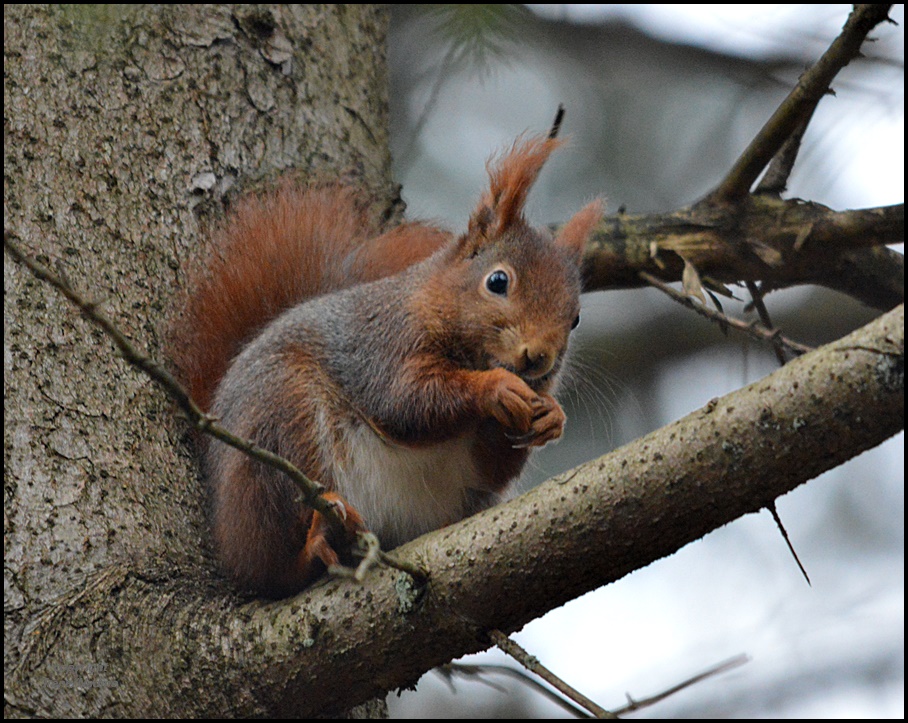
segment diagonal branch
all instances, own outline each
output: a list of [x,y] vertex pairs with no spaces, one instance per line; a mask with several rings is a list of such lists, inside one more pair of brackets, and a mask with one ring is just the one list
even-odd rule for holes
[[[38,646],[13,672],[11,684],[39,710],[71,713],[55,691],[67,682],[68,660],[129,660],[134,702],[119,702],[114,710],[121,715],[180,713],[185,716],[328,715],[412,681],[434,666],[489,645],[487,630],[512,631],[559,605],[669,554],[745,513],[759,511],[776,497],[890,437],[904,427],[904,307],[900,307],[845,338],[797,358],[764,379],[710,403],[687,417],[546,483],[512,501],[422,537],[398,549],[395,554],[430,571],[431,577],[423,596],[415,602],[397,574],[378,569],[361,584],[335,579],[278,605],[252,602],[242,606],[215,597],[200,607],[197,589],[184,579],[149,582],[132,575],[63,608],[41,639],[67,638],[68,646]],[[116,625],[85,624],[101,601]],[[192,694],[205,686],[216,686],[221,694],[213,699]],[[257,655],[248,655],[249,641],[266,641]]]
[[[694,268],[702,279],[721,283],[760,282],[762,292],[799,284],[815,284],[838,290],[879,309],[890,309],[904,301],[904,256],[879,247],[904,241],[904,205],[838,212],[816,204],[778,198],[796,159],[800,140],[817,105],[838,72],[860,53],[861,45],[875,25],[887,20],[890,5],[856,5],[843,29],[816,64],[807,70],[714,191],[692,207],[661,215],[633,216],[622,214],[604,219],[584,258],[585,290],[638,287],[644,274],[669,282],[681,280],[685,268]],[[748,193],[761,172],[772,162],[757,195]]]
[[808,121],[818,103],[829,90],[831,82],[840,70],[860,55],[860,49],[868,33],[878,24],[888,20],[889,4],[864,4],[855,6],[840,34],[816,63],[804,73],[797,84],[748,146],[716,189],[706,197],[705,202],[720,204],[736,202],[745,197],[761,172],[797,129]]

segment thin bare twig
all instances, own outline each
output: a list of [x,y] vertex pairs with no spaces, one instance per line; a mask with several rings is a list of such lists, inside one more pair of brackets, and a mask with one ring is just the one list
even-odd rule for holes
[[766,328],[774,333],[772,340],[773,348],[780,366],[786,363],[786,359],[783,346],[780,341],[770,317],[763,299],[763,295],[755,282],[747,280],[746,285],[748,290],[751,295],[753,305],[757,312],[761,321]]
[[740,666],[750,661],[747,655],[741,654],[718,664],[709,669],[694,676],[662,692],[647,698],[636,700],[627,693],[628,704],[617,710],[614,714],[619,715],[637,710],[655,704],[676,693],[701,681]]
[[757,324],[750,324],[726,315],[701,304],[696,303],[689,297],[673,288],[656,277],[646,272],[640,272],[640,277],[648,283],[663,292],[682,305],[695,311],[702,316],[723,326],[733,328],[759,340],[781,345],[795,355],[800,355],[813,350],[813,348],[794,341],[780,334],[777,330],[769,329]]
[[[656,704],[676,693],[702,681],[728,671],[746,663],[750,660],[747,655],[741,654],[713,666],[655,695],[640,699],[634,699],[630,694],[626,694],[629,703],[613,712],[606,710],[577,691],[549,671],[524,649],[499,630],[493,630],[488,634],[498,647],[526,668],[548,682],[583,709],[592,712],[596,717],[615,719],[626,713]],[[451,664],[448,668],[457,672],[474,675],[483,672],[501,672],[513,675],[541,690],[547,697],[579,717],[587,717],[585,712],[577,709],[542,686],[521,671],[502,666],[484,664],[473,666]]]
[[79,309],[87,320],[99,328],[111,338],[123,358],[132,366],[142,371],[163,389],[186,415],[191,423],[201,431],[252,456],[265,464],[281,471],[291,477],[301,490],[306,504],[342,524],[333,505],[320,497],[323,488],[304,474],[289,461],[257,446],[254,442],[237,437],[221,426],[216,418],[204,413],[185,389],[167,369],[137,349],[101,310],[98,303],[90,301],[80,294],[65,280],[23,252],[13,240],[10,233],[4,230],[4,247],[16,262],[28,268],[35,277],[52,285]]
[[778,513],[775,502],[774,501],[766,506],[773,518],[791,554],[799,568],[808,585],[812,586],[810,579],[804,566],[798,556]]
[[589,713],[577,707],[570,701],[565,699],[523,670],[504,664],[494,664],[486,663],[478,664],[450,663],[435,669],[448,683],[453,693],[455,689],[451,681],[453,674],[459,674],[465,677],[474,679],[502,693],[507,693],[506,689],[497,685],[483,677],[484,674],[498,674],[512,677],[530,687],[556,705],[578,718],[587,719],[592,717]]
[[499,630],[492,630],[488,633],[491,640],[504,652],[512,657],[529,670],[543,679],[578,705],[594,714],[598,718],[615,719],[616,715],[603,708],[568,684],[549,670],[519,645]]
[[791,134],[773,158],[768,167],[766,172],[754,190],[755,194],[769,194],[779,197],[787,188],[787,184],[800,150],[803,139],[810,121],[813,115],[813,109],[809,114]]

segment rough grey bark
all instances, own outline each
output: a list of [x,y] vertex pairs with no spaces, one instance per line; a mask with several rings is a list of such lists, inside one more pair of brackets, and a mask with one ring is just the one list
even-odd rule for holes
[[[231,189],[289,168],[322,176],[354,175],[375,192],[390,189],[384,48],[387,12],[374,6],[60,6],[9,5],[4,12],[5,227],[30,252],[104,304],[105,312],[142,347],[156,353],[186,261],[196,253],[200,232]],[[108,626],[133,625],[112,619],[106,608],[120,568],[142,575],[202,581],[213,578],[201,489],[169,403],[147,380],[114,357],[111,344],[50,287],[37,282],[5,257],[5,671],[14,672],[42,609],[55,620],[62,611],[51,602],[78,596],[100,635]],[[7,711],[87,716],[148,710],[136,683],[113,663],[72,646],[53,672],[31,669],[39,688],[59,685],[51,699],[26,695],[7,677]],[[110,699],[90,687],[99,677],[118,681]],[[154,708],[159,715],[181,715],[179,700]],[[66,652],[72,640],[52,635],[56,649]],[[163,604],[150,595],[147,613]]]

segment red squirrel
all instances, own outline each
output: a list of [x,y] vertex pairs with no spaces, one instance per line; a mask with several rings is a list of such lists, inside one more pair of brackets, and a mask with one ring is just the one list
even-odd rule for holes
[[174,356],[193,397],[228,429],[289,460],[324,487],[344,518],[348,540],[337,540],[323,516],[300,503],[298,489],[284,475],[219,442],[208,443],[203,466],[212,492],[212,527],[222,567],[239,586],[269,597],[286,597],[301,590],[342,558],[355,532],[369,528],[386,550],[497,503],[522,470],[530,451],[560,437],[566,416],[552,394],[563,366],[569,334],[579,321],[580,265],[583,248],[603,212],[597,200],[568,220],[554,239],[547,230],[531,228],[522,214],[526,197],[546,159],[562,141],[541,137],[521,139],[489,169],[490,182],[460,237],[421,223],[407,223],[381,234],[354,190],[340,186],[304,187],[287,183],[278,192],[243,200],[213,237],[215,249],[203,270],[192,278]]

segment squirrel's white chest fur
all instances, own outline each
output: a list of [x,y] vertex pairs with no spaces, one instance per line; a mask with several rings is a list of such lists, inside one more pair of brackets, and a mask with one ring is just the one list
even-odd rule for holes
[[343,432],[344,459],[333,459],[334,475],[338,493],[359,511],[368,526],[381,540],[383,548],[390,549],[427,532],[458,521],[469,513],[471,492],[482,490],[485,486],[472,458],[473,434],[468,433],[451,440],[415,448],[396,445],[382,439],[367,425],[361,423],[348,426]]

